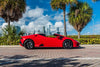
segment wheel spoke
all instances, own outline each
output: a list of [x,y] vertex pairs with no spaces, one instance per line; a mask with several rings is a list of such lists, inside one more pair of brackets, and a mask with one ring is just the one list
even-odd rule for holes
[[33,47],[33,46],[32,42],[27,42],[27,47],[28,49],[32,49]]
[[29,48],[29,43],[27,43],[27,47],[29,50],[30,46]]
[[64,45],[66,49],[67,48],[72,48],[72,42],[70,40],[66,40]]

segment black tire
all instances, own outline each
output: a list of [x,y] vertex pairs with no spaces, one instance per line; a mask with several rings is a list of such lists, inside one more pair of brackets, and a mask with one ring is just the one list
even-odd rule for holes
[[73,47],[73,42],[70,40],[68,39],[64,41],[63,44],[63,48],[72,49]]
[[34,42],[31,40],[29,39],[24,42],[24,47],[27,49],[33,49],[34,47]]

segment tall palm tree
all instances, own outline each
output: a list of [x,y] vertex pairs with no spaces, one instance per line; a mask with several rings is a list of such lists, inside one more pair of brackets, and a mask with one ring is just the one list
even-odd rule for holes
[[26,5],[25,0],[0,0],[0,17],[4,19],[8,24],[8,27],[10,27],[10,22],[17,21],[22,17],[22,15],[25,11]]
[[64,20],[64,35],[67,36],[66,27],[66,17],[65,19],[66,15],[66,5],[77,3],[77,0],[51,0],[51,5],[52,9],[56,10],[61,9],[63,10]]
[[85,3],[81,2],[77,2],[79,3],[76,5],[72,5],[74,6],[70,8],[70,11],[68,15],[69,21],[70,24],[77,30],[78,34],[78,38],[80,38],[80,33],[82,30],[88,23],[91,19],[92,17],[92,12],[93,12],[91,7],[90,7],[88,3],[84,2]]
[[92,0],[93,2],[100,1],[100,0]]

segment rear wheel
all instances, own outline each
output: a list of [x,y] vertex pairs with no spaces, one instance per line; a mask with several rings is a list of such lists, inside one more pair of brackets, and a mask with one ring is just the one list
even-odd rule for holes
[[73,42],[70,40],[68,39],[63,42],[63,47],[69,49],[73,48]]
[[28,49],[33,49],[34,47],[34,42],[31,40],[26,40],[24,44],[25,48]]

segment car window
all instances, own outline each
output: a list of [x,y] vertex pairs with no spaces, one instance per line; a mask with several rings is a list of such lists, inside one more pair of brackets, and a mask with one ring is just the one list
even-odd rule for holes
[[44,34],[39,34],[39,35],[43,36],[47,36]]

